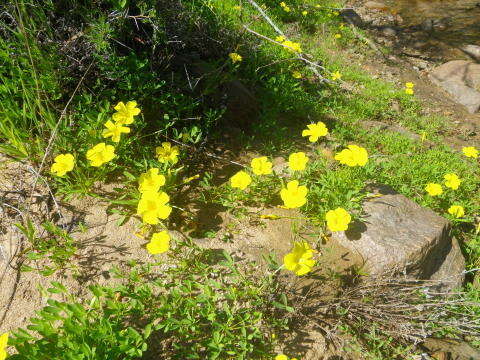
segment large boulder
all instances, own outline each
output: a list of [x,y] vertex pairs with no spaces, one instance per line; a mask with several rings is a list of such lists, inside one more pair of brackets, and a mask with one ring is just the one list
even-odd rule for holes
[[360,255],[363,259],[365,270],[372,276],[403,274],[416,279],[429,279],[436,280],[439,287],[446,289],[452,289],[462,285],[464,277],[465,262],[457,241],[450,233],[450,225],[447,220],[428,209],[422,207],[405,197],[386,188],[379,191],[379,196],[364,203],[364,215],[361,222],[353,223],[347,231],[333,233],[332,239],[351,251]]
[[470,113],[476,113],[480,108],[480,65],[469,61],[461,60],[454,60],[439,66],[430,72],[430,79],[439,86],[452,95],[455,101],[465,106]]

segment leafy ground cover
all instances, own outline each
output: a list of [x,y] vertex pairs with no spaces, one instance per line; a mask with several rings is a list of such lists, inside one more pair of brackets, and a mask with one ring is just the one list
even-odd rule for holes
[[[66,301],[51,300],[26,329],[15,330],[9,340],[11,359],[104,359],[171,358],[260,358],[286,359],[278,350],[304,310],[300,299],[280,289],[278,273],[285,269],[302,278],[323,265],[315,261],[316,250],[327,233],[346,230],[351,222],[362,217],[362,200],[369,196],[368,184],[383,183],[452,221],[454,233],[461,241],[470,271],[479,267],[480,252],[478,152],[472,143],[459,151],[448,146],[443,135],[451,129],[447,118],[424,114],[412,81],[399,86],[368,75],[347,56],[349,50],[372,54],[339,15],[342,4],[307,1],[207,1],[201,0],[152,2],[104,1],[96,3],[45,2],[41,6],[21,0],[4,6],[1,17],[1,151],[8,156],[32,164],[51,189],[52,195],[66,201],[78,196],[102,197],[126,221],[133,216],[139,219],[139,232],[147,241],[145,251],[159,256],[159,263],[142,267],[133,265],[129,272],[115,271],[122,285],[94,286],[89,299],[78,299],[57,282],[48,291],[65,294]],[[240,268],[227,253],[219,263],[189,241],[172,240],[170,233],[185,213],[189,200],[221,205],[235,216],[247,216],[246,207],[275,206],[299,210],[321,232],[317,240],[296,242],[282,264],[272,262],[262,276]],[[43,226],[47,235],[30,220],[26,205],[21,223],[17,225],[29,243],[29,260],[48,257],[55,263],[44,270],[44,276],[63,268],[75,253],[75,242],[66,231],[47,221]],[[338,326],[349,340],[348,351],[374,359],[402,358],[415,352],[399,339],[377,329],[376,325],[344,322]],[[259,111],[254,118],[243,123],[229,123],[224,89],[238,79],[254,92]],[[239,164],[235,157],[228,158],[211,150],[219,143],[222,150],[234,145],[257,154],[252,163]],[[366,120],[398,124],[418,135],[418,139],[360,126]],[[470,277],[458,304],[478,303],[480,294]],[[471,305],[452,305],[450,316],[461,313],[478,322],[479,309]],[[464,335],[463,329],[432,323],[432,333],[454,336]],[[235,144],[227,144],[221,139],[234,127],[238,134]],[[287,159],[284,170],[275,169],[272,160],[280,155]],[[219,184],[215,174],[227,167],[227,181]],[[346,308],[338,310],[338,316],[348,316]],[[289,356],[301,356],[294,348]],[[167,261],[160,254],[170,254]]]

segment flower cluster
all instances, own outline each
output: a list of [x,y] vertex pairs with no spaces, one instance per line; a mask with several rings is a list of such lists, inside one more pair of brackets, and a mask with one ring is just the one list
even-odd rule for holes
[[[314,250],[312,250],[307,242],[296,242],[292,251],[284,257],[284,267],[298,275],[304,275],[311,271],[315,263],[313,258]],[[283,208],[290,209],[300,208],[307,203],[307,196],[309,192],[307,186],[300,184],[300,181],[294,178],[283,185],[280,191],[280,197],[283,203]],[[335,159],[341,163],[351,167],[362,167],[366,165],[368,161],[368,153],[366,149],[357,145],[348,145],[348,147],[335,155]],[[348,211],[343,208],[339,207],[333,210],[329,210],[325,215],[326,225],[331,232],[346,231],[353,218]],[[310,160],[308,156],[303,152],[294,152],[289,155],[288,162],[288,167],[291,173],[291,176],[298,177],[300,172],[305,171]],[[307,128],[302,131],[302,137],[307,137],[311,143],[317,142],[322,137],[328,136],[329,130],[323,122],[318,122],[307,125]],[[251,164],[251,171],[255,176],[269,175],[273,173],[272,164],[267,157],[263,156],[252,159]],[[247,169],[239,171],[230,178],[230,186],[242,190],[246,190],[254,180]],[[276,215],[261,215],[260,218],[274,220],[280,217]],[[448,180],[451,185],[455,187],[455,179],[449,176]],[[278,37],[277,41],[285,41],[284,37]]]
[[229,54],[229,56],[232,62],[232,63],[236,64],[234,63],[241,62],[243,59],[243,57],[237,53],[233,52]]
[[478,158],[479,151],[474,147],[473,146],[469,146],[467,147],[463,147],[462,150],[463,154],[467,157],[476,158]]
[[[112,116],[113,121],[109,120],[104,124],[105,128],[102,133],[103,138],[111,138],[112,142],[116,143],[120,142],[122,134],[130,133],[130,128],[126,126],[134,123],[134,117],[141,113],[137,105],[136,101],[129,101],[125,104],[120,101],[114,108],[116,111]],[[86,158],[89,162],[90,166],[99,167],[106,163],[110,162],[115,156],[115,146],[101,142],[86,151]],[[56,156],[50,170],[52,174],[61,177],[72,171],[75,165],[75,158],[73,154],[67,153]]]
[[285,12],[290,12],[291,10],[289,6],[284,2],[280,2],[280,5]]
[[280,43],[290,51],[296,53],[301,53],[302,51],[300,43],[293,42],[287,39],[284,35],[280,35],[275,38],[275,42],[276,41]]
[[[444,186],[453,190],[457,190],[462,182],[458,175],[454,173],[448,173],[444,175]],[[442,195],[444,191],[442,185],[438,183],[428,183],[425,187],[425,191],[431,196],[433,197]],[[446,211],[450,214],[456,218],[462,218],[465,214],[464,208],[460,205],[453,205]]]
[[405,93],[409,95],[413,95],[414,93],[414,88],[415,84],[411,82],[407,82],[405,85],[405,90],[404,88]]

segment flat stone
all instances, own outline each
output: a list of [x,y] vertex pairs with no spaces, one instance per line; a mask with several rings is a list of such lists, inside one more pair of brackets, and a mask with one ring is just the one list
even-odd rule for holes
[[388,6],[385,4],[380,2],[372,1],[367,1],[364,5],[366,8],[374,10],[378,10],[383,11],[388,10]]
[[460,48],[460,49],[472,58],[478,62],[480,62],[480,46],[476,45],[466,45]]
[[430,74],[430,79],[439,86],[452,95],[455,101],[465,106],[470,113],[476,113],[480,108],[480,64],[476,64],[472,62],[463,60],[455,60],[446,63],[434,69]]
[[457,242],[450,234],[450,223],[445,219],[429,209],[420,206],[406,197],[395,192],[387,187],[376,189],[381,196],[365,202],[363,208],[365,215],[360,222],[351,224],[348,230],[344,232],[336,232],[332,234],[332,239],[351,251],[360,255],[364,262],[364,268],[370,275],[375,276],[394,274],[404,274],[417,279],[431,279],[438,280],[442,288],[451,289],[461,286],[463,282],[465,265],[464,259]]

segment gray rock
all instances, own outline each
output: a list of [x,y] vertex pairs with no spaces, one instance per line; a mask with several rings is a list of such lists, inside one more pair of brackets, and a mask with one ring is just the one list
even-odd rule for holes
[[462,285],[464,277],[465,262],[457,242],[450,234],[450,223],[444,218],[386,187],[377,190],[382,196],[365,202],[363,207],[365,215],[361,222],[351,224],[347,231],[333,233],[332,239],[363,258],[365,268],[370,275],[375,276],[394,274],[405,274],[410,277],[418,279],[431,279],[438,280],[440,286],[445,290],[455,288]]
[[460,48],[460,49],[472,58],[478,62],[480,62],[480,46],[476,45],[466,45]]
[[397,35],[397,31],[393,28],[388,26],[383,28],[382,27],[381,31],[384,36],[391,37],[395,37]]
[[468,61],[460,60],[454,60],[439,66],[430,72],[430,79],[450,94],[451,94],[455,101],[465,106],[470,113],[476,113],[480,108],[480,64],[476,64]]
[[364,28],[365,27],[365,23],[359,15],[352,9],[344,9],[340,11],[340,15],[343,19],[346,22],[360,28]]
[[365,7],[369,9],[376,10],[384,11],[388,10],[388,6],[385,4],[380,2],[374,1],[367,1],[364,5]]

